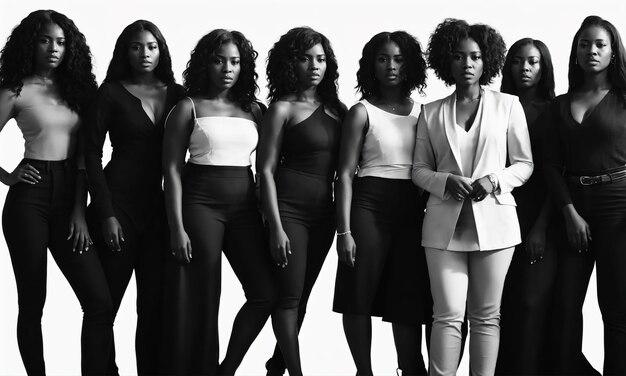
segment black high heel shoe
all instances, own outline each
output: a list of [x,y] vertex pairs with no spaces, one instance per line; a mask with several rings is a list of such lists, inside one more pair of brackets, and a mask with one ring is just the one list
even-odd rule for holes
[[286,368],[282,363],[284,362],[278,362],[273,358],[271,358],[265,363],[265,367],[267,371],[266,376],[281,376],[285,374]]

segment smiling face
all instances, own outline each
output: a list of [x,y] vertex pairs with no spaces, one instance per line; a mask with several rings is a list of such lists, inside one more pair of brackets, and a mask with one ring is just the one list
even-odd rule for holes
[[391,41],[382,45],[375,57],[375,62],[374,66],[376,79],[379,84],[385,86],[397,86],[401,84],[405,77],[404,65],[405,61],[400,48],[395,42]]
[[302,55],[298,56],[298,60],[294,68],[300,86],[305,87],[317,86],[322,82],[327,68],[326,55],[322,45],[318,43],[304,52]]
[[518,89],[523,88],[530,88],[536,86],[539,82],[542,76],[541,63],[541,53],[534,45],[529,43],[519,48],[515,54],[511,61],[511,74],[515,85]]
[[55,23],[48,23],[43,25],[36,40],[34,56],[34,65],[36,71],[48,71],[59,67],[63,60],[65,52],[65,37],[63,29]]
[[457,86],[468,86],[479,85],[479,81],[483,73],[483,66],[482,53],[478,44],[471,38],[467,38],[460,41],[452,53],[452,59],[450,68],[451,74]]
[[594,73],[602,71],[609,67],[613,53],[611,46],[611,38],[607,30],[599,26],[591,26],[580,33],[577,44],[576,52],[578,63],[582,70],[588,73]]
[[239,48],[233,43],[230,42],[222,45],[219,49],[215,51],[209,62],[209,83],[220,90],[230,89],[237,83],[241,69]]
[[128,57],[131,70],[135,73],[152,73],[159,63],[160,53],[157,40],[151,32],[144,30],[133,35],[130,41],[128,49]]

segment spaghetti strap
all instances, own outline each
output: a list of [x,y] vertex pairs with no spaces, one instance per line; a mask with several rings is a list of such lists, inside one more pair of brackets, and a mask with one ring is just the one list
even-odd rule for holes
[[197,117],[196,114],[195,106],[193,101],[191,97],[187,97],[187,99],[189,99],[192,105],[192,109],[194,121],[195,121]]

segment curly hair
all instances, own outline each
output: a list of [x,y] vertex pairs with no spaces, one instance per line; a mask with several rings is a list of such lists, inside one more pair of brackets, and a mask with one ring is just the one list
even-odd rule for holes
[[309,27],[297,27],[290,30],[279,39],[270,50],[268,54],[266,71],[267,75],[269,92],[268,97],[270,103],[276,102],[286,95],[296,93],[298,89],[298,80],[295,70],[299,58],[305,51],[320,43],[326,56],[326,69],[323,79],[317,87],[316,91],[322,103],[329,105],[332,110],[342,118],[345,114],[345,110],[338,98],[338,91],[337,81],[339,76],[337,60],[329,40],[322,34]]
[[515,42],[510,48],[507,54],[502,71],[501,92],[510,94],[517,95],[518,93],[511,69],[515,56],[521,48],[527,45],[532,45],[539,51],[540,57],[541,77],[537,84],[539,96],[543,99],[550,100],[554,98],[555,94],[554,90],[555,86],[553,66],[551,55],[548,48],[542,41],[529,38],[524,38]]
[[108,68],[106,77],[103,82],[109,82],[126,80],[132,77],[133,73],[129,62],[128,55],[129,48],[133,37],[137,34],[143,31],[149,32],[153,35],[157,42],[159,51],[159,59],[158,64],[154,71],[155,76],[167,85],[173,84],[175,80],[172,68],[171,56],[166,41],[158,27],[150,21],[144,20],[138,20],[126,26],[118,38],[115,45],[112,58]]
[[359,68],[357,72],[357,91],[361,93],[361,99],[380,95],[380,89],[375,77],[375,65],[376,57],[383,45],[390,42],[397,44],[404,58],[405,62],[403,66],[403,71],[405,78],[401,86],[402,94],[407,97],[416,89],[420,94],[424,94],[423,90],[426,86],[426,63],[420,43],[415,37],[404,31],[396,31],[394,32],[381,32],[372,37],[364,46],[362,52],[362,56],[359,61]]
[[584,82],[584,72],[577,62],[577,53],[578,41],[582,32],[591,27],[597,26],[605,29],[611,38],[611,47],[613,54],[611,62],[608,68],[608,77],[611,84],[619,90],[626,104],[626,52],[619,33],[615,26],[610,22],[597,16],[588,16],[583,21],[580,27],[573,38],[569,61],[569,69],[568,73],[569,85],[569,93],[582,86]]
[[429,67],[433,69],[437,77],[449,85],[454,85],[455,81],[450,70],[454,51],[462,40],[470,38],[478,44],[483,62],[483,73],[479,80],[480,85],[489,85],[499,73],[504,63],[506,48],[505,42],[500,34],[490,26],[482,24],[469,24],[465,21],[451,18],[447,18],[437,26],[435,30],[430,36],[427,53]]
[[183,75],[183,84],[188,96],[198,96],[207,95],[210,89],[209,72],[207,64],[221,46],[230,43],[235,44],[239,50],[241,70],[237,81],[229,91],[228,95],[230,99],[238,103],[245,112],[251,111],[251,104],[256,101],[256,94],[258,87],[256,80],[258,76],[255,70],[256,66],[255,61],[258,55],[251,43],[241,32],[217,29],[210,32],[201,38],[192,52]]
[[13,29],[5,45],[0,53],[0,88],[7,88],[19,96],[23,85],[23,80],[34,73],[35,68],[35,49],[38,37],[43,26],[50,24],[56,24],[63,30],[65,38],[65,53],[60,65],[55,70],[55,80],[60,96],[66,103],[69,108],[78,113],[83,111],[93,97],[97,88],[95,77],[92,71],[92,57],[84,35],[80,32],[72,20],[64,15],[53,10],[38,10],[32,12]]

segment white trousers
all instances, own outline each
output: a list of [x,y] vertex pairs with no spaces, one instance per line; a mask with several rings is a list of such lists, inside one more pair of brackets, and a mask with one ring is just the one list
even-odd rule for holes
[[472,376],[488,376],[494,374],[497,360],[500,332],[500,309],[505,278],[514,252],[514,246],[504,250],[463,252],[426,248],[426,256],[433,299],[433,324],[430,345],[430,375],[456,375],[461,350],[461,326],[464,320],[466,308],[470,327],[469,335],[470,369]]

